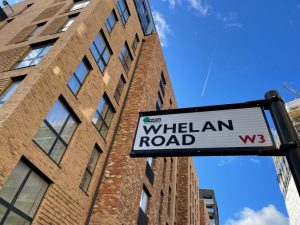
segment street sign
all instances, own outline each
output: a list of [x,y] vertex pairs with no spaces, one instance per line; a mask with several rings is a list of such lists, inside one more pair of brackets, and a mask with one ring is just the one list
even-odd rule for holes
[[269,151],[275,149],[274,142],[262,107],[255,104],[247,104],[246,103],[229,105],[204,107],[185,109],[181,109],[140,113],[138,124],[131,154],[133,157],[146,156],[166,156],[217,155],[244,155],[259,154],[263,151]]

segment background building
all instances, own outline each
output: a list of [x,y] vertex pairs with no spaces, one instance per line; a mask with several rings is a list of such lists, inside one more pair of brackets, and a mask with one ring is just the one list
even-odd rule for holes
[[[282,193],[284,197],[289,217],[290,225],[296,225],[300,224],[300,198],[293,178],[286,158],[284,157],[273,157],[274,162],[277,174],[277,179]],[[289,113],[291,119],[294,125],[299,137],[300,137],[300,100],[299,98],[295,100],[287,103],[286,107]],[[279,139],[277,136],[276,143],[279,147],[280,143]]]
[[210,189],[200,189],[199,192],[200,192],[200,196],[204,201],[206,208],[207,209],[210,221],[210,225],[219,225],[219,218],[217,202],[216,200],[214,191]]
[[[199,224],[201,220],[199,210],[198,180],[191,158],[185,158],[182,162],[176,158],[147,158],[133,159],[129,157],[139,112],[152,110],[171,109],[176,107],[176,101],[158,37],[156,33],[149,5],[146,0],[83,0],[79,1],[67,0],[27,0],[14,5],[0,10],[0,195],[0,224],[68,224],[143,225],[147,224],[180,225],[181,211],[181,185],[189,188],[189,196],[185,199],[189,201],[186,218],[191,224]],[[186,175],[181,169],[187,166]]]

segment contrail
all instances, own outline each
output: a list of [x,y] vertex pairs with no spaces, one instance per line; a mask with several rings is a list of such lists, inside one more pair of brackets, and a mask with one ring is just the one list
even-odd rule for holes
[[204,96],[204,92],[205,92],[209,76],[210,76],[210,74],[213,64],[214,60],[217,47],[216,46],[211,60],[209,68],[207,73],[206,78],[202,92],[201,96],[203,97]]

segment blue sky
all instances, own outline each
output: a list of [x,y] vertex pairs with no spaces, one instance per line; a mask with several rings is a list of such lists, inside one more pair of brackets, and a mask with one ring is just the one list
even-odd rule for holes
[[[158,32],[160,37],[179,108],[220,104],[235,103],[264,98],[264,94],[269,90],[275,89],[279,91],[286,101],[294,100],[294,96],[282,87],[284,82],[300,92],[300,44],[300,0],[291,0],[263,1],[259,0],[245,1],[229,0],[225,1],[209,0],[149,0],[151,5]],[[270,157],[232,157],[194,157],[201,187],[215,189],[219,209],[221,225],[253,225],[257,224],[268,225],[280,225],[289,224],[286,220],[287,214],[283,198],[278,187],[273,161]]]

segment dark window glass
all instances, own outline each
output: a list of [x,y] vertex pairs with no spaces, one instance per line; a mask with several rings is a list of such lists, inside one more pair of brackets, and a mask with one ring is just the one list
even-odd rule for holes
[[159,93],[158,98],[156,102],[156,110],[159,111],[161,110],[163,103],[162,99],[160,95]]
[[125,43],[119,55],[119,57],[124,68],[126,72],[129,70],[131,64],[133,59],[128,47],[127,43],[125,41]]
[[17,69],[34,65],[37,65],[40,61],[46,54],[50,49],[52,47],[53,43],[47,43],[49,44],[45,44],[34,47],[30,50],[27,53],[15,66],[14,69]]
[[22,80],[17,80],[13,81],[10,85],[0,96],[0,109],[3,105],[10,97],[16,90],[19,85],[20,85],[21,81]]
[[159,86],[160,84],[160,89],[164,97],[165,93],[165,90],[166,82],[163,74],[161,74],[160,82]]
[[117,5],[118,11],[122,21],[124,25],[125,25],[128,19],[130,14],[126,3],[125,0],[118,0]]
[[113,10],[108,17],[105,23],[106,28],[109,33],[111,33],[112,29],[113,31],[113,27],[114,27],[117,20],[117,18],[114,10]]
[[80,184],[80,188],[85,192],[87,192],[93,174],[100,154],[100,149],[97,148],[99,147],[95,147],[93,150],[91,155],[87,166],[81,182]]
[[124,78],[122,74],[120,78],[114,94],[114,98],[115,98],[118,103],[120,98],[120,97],[122,93],[123,88],[125,84],[126,83]]
[[134,39],[132,45],[133,52],[135,52],[137,48],[139,41],[138,35],[136,34]]
[[69,11],[73,11],[84,8],[91,2],[88,0],[84,0],[75,2],[74,3],[70,9],[69,10]]
[[68,83],[68,85],[75,96],[77,94],[85,79],[89,72],[89,68],[85,59],[83,60],[82,60],[76,69],[76,70],[70,79]]
[[6,182],[0,191],[0,224],[26,225],[30,224],[40,204],[48,186],[48,183],[31,168],[24,163],[25,162],[20,161],[17,165],[15,169]]
[[113,117],[114,111],[114,110],[111,104],[107,98],[107,97],[104,96],[100,101],[99,103],[96,111],[93,118],[93,122],[103,138],[105,138],[108,132],[109,127]]
[[97,35],[92,44],[90,47],[90,50],[98,66],[102,72],[104,71],[105,67],[106,67],[112,53],[102,32],[101,30]]
[[42,27],[46,24],[44,23],[40,23],[42,24],[37,24],[37,25],[33,31],[25,38],[25,40],[29,40],[34,36],[35,36],[40,33],[40,31],[44,28]]
[[59,163],[75,130],[78,124],[78,122],[63,103],[60,99],[54,105],[39,129],[35,136],[33,140],[44,150],[46,154],[57,163]]

